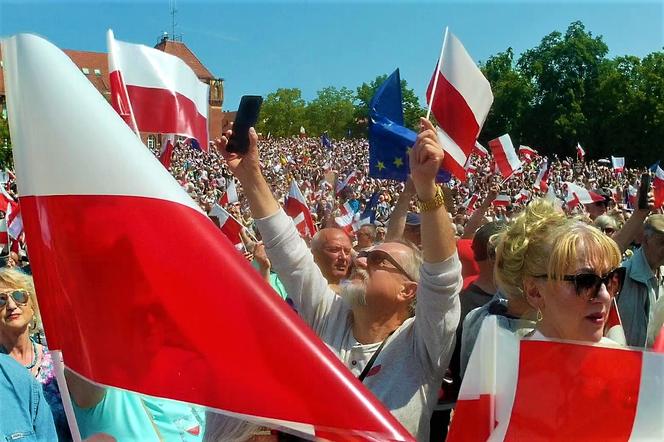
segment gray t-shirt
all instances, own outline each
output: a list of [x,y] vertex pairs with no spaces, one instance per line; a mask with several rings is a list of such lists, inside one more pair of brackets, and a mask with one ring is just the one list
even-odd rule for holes
[[[453,349],[455,332],[459,319],[460,306],[458,295],[462,286],[461,265],[456,253],[441,263],[422,263],[417,294],[416,315],[406,320],[390,337],[364,381],[366,386],[418,440],[428,440],[430,419],[437,400],[438,392]],[[282,210],[269,217],[255,221],[263,238],[268,256],[300,315],[354,374],[362,370],[351,365],[354,359],[359,366],[360,359],[366,363],[365,349],[359,347],[352,333],[352,313],[347,303],[328,288],[327,282],[314,262],[313,257],[288,216]]]

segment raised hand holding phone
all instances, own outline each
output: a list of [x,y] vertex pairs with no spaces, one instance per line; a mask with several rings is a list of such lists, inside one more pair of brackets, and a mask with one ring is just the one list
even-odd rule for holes
[[247,153],[250,144],[249,131],[250,127],[255,127],[263,100],[261,96],[256,96],[246,95],[242,97],[233,125],[232,134],[225,149],[231,153],[236,153],[242,155]]

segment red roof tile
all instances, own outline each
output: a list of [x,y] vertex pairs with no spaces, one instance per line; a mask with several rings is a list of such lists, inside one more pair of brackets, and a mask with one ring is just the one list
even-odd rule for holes
[[211,73],[200,61],[188,47],[182,42],[167,40],[163,40],[155,46],[155,48],[176,56],[183,60],[194,72],[201,80],[210,80],[215,78]]

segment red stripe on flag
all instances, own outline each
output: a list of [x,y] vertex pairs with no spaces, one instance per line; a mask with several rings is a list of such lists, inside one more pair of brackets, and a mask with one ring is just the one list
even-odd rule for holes
[[109,76],[112,106],[125,122],[133,131],[137,131],[133,121],[130,103],[125,84],[121,72],[116,70],[110,73]]
[[[445,132],[462,150],[467,157],[474,149],[477,136],[479,134],[480,128],[471,109],[465,99],[442,74],[437,68],[438,80],[435,97],[429,98],[429,102],[433,99],[431,109],[439,125]],[[459,165],[450,155],[445,155],[442,168],[451,172],[458,177],[465,177],[464,163]],[[427,92],[427,97],[431,97],[431,93],[435,76],[432,76]]]
[[207,119],[199,113],[193,101],[181,94],[163,89],[150,88],[128,85],[127,90],[136,122],[141,132],[170,133],[189,136],[195,138],[199,143],[201,150],[208,152],[208,134]]
[[553,440],[568,441],[572,440],[625,441],[629,439],[636,414],[642,365],[642,353],[606,348],[548,342],[523,340],[520,345],[519,375],[514,402],[505,441],[549,441]]
[[[61,349],[67,366],[90,379],[103,384],[236,412],[318,425],[329,428],[384,432],[386,428],[398,429],[389,436],[407,433],[393,420],[386,420],[382,405],[355,380],[330,352],[304,323],[258,276],[247,262],[205,215],[179,203],[145,197],[56,195],[21,197],[33,268],[41,270],[34,275],[50,348]],[[184,250],[197,258],[197,266],[184,266],[175,257]],[[297,359],[284,364],[285,344]]]
[[488,440],[495,425],[495,421],[493,421],[493,408],[494,396],[487,394],[482,394],[476,399],[459,399],[456,404],[454,412],[454,416],[446,442],[469,442],[484,441]]

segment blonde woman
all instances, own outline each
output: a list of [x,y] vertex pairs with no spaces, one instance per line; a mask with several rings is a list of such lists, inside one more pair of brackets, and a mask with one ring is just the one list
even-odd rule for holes
[[497,249],[496,266],[496,281],[501,292],[507,295],[510,303],[527,304],[535,313],[536,328],[529,336],[534,339],[556,339],[582,341],[597,343],[613,343],[604,336],[604,328],[613,298],[620,292],[625,274],[624,269],[620,268],[621,254],[616,242],[597,229],[580,221],[567,218],[547,201],[537,200],[530,204],[502,235]]
[[60,441],[71,439],[59,391],[55,377],[55,373],[50,352],[46,347],[36,342],[30,335],[41,327],[38,304],[36,300],[33,282],[31,277],[16,269],[4,267],[0,269],[0,353],[8,354],[27,369],[36,379],[41,384],[45,398],[51,409]]

